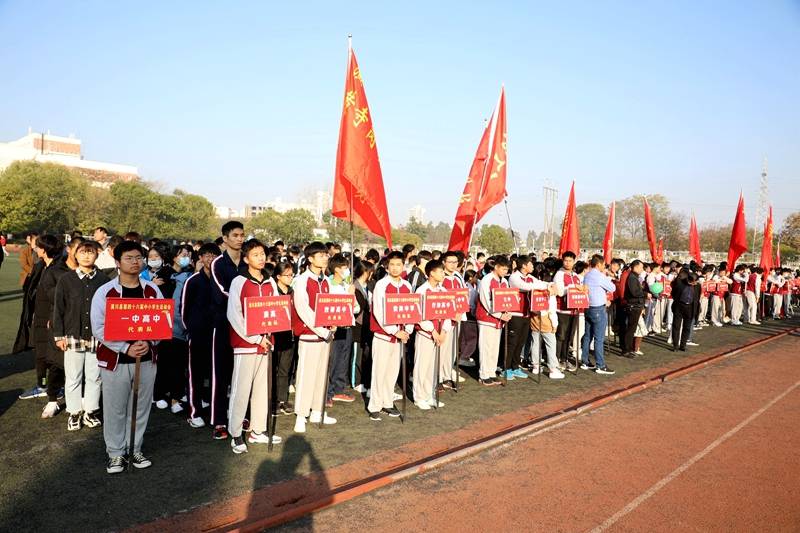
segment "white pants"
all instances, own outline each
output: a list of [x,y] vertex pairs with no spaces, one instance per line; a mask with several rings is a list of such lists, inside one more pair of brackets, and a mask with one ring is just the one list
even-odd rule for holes
[[394,390],[399,374],[402,359],[405,355],[405,344],[398,341],[393,343],[374,336],[372,343],[372,367],[370,397],[368,412],[378,412],[382,409],[389,409],[394,407]]
[[328,382],[327,368],[332,344],[325,342],[309,342],[300,340],[298,346],[298,363],[295,384],[296,389],[295,404],[295,413],[300,416],[308,417],[311,411],[321,413],[327,392]]
[[731,319],[734,324],[738,324],[741,323],[741,320],[743,308],[743,299],[741,294],[737,294],[731,293],[730,297],[731,299]]
[[707,318],[709,298],[701,296],[699,303],[699,321],[705,323],[707,322]]
[[479,368],[479,377],[483,380],[496,377],[496,371],[499,351],[502,334],[502,330],[489,325],[478,324],[479,332],[479,337],[478,341],[480,365]]
[[[64,355],[65,391],[66,410],[71,415],[77,414],[82,411],[89,412],[97,411],[99,407],[101,388],[101,381],[100,368],[98,367],[96,353],[92,351],[75,350],[67,349]],[[81,388],[85,378],[85,391],[82,399]]]
[[[415,343],[415,350],[413,380],[413,396],[415,402],[425,401],[426,402],[434,399],[433,389],[435,365],[436,346],[432,339],[426,337],[417,332]],[[442,355],[440,351],[440,360]]]
[[254,432],[261,433],[266,432],[269,401],[268,378],[268,360],[269,354],[235,354],[234,355],[231,391],[229,402],[229,416],[228,431],[232,437],[240,437],[243,429],[243,421],[247,410],[248,402],[250,405],[250,426]]
[[439,382],[452,381],[456,381],[456,373],[454,367],[455,360],[458,356],[458,339],[456,333],[456,323],[453,323],[453,327],[450,331],[446,332],[446,337],[440,348],[439,378]]
[[746,299],[746,314],[748,323],[753,323],[757,322],[757,313],[758,311],[756,294],[752,291],[746,291],[745,295]]
[[773,318],[779,317],[782,308],[783,300],[783,294],[773,294],[773,310],[772,314]]
[[712,323],[720,324],[723,322],[724,312],[724,302],[718,295],[713,295],[711,299],[712,300],[711,317]]

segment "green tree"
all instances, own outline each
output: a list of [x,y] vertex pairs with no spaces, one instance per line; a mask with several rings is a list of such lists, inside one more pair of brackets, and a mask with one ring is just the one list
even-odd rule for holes
[[435,225],[429,223],[427,230],[426,243],[438,245],[446,247],[449,241],[452,230],[452,226],[444,222],[440,222]]
[[392,228],[392,240],[394,246],[399,247],[408,244],[413,244],[418,249],[422,248],[423,241],[422,237],[416,234],[411,233],[404,229],[396,228]]
[[404,227],[405,231],[418,236],[424,241],[427,239],[428,227],[415,219],[414,217],[411,217],[408,222]]
[[533,230],[529,230],[527,234],[525,243],[528,250],[532,250],[536,247],[537,233]]
[[215,210],[213,204],[203,196],[192,194],[176,189],[173,194],[176,201],[176,215],[175,226],[170,232],[170,236],[185,239],[196,239],[207,238],[217,233],[217,228],[210,232],[212,224],[216,217]]
[[77,215],[78,219],[78,226],[86,232],[93,230],[97,226],[109,227],[109,214],[111,210],[112,198],[110,191],[108,189],[89,186],[87,189]]
[[154,191],[143,182],[137,181],[117,182],[110,187],[111,202],[108,225],[120,234],[130,231],[136,231],[146,236],[155,236],[162,237],[161,231],[170,216],[164,212],[169,208],[162,199],[160,194]]
[[[616,247],[644,248],[648,247],[644,219],[644,195],[636,195],[617,202],[616,209]],[[671,249],[685,249],[688,245],[688,224],[682,214],[673,212],[666,197],[660,194],[646,196],[650,207],[657,239],[664,237],[665,241],[665,247]]]
[[280,239],[288,243],[294,243],[299,244],[313,240],[313,231],[316,225],[312,213],[304,209],[292,209],[280,215],[280,223],[277,230]]
[[608,215],[606,209],[603,205],[596,203],[579,204],[576,208],[579,224],[579,233],[582,246],[588,248],[598,248],[602,246]]
[[487,250],[490,254],[506,254],[511,253],[514,247],[514,242],[509,231],[501,226],[492,224],[494,225],[485,225],[480,228],[480,232],[476,237],[476,243]]
[[[332,242],[342,243],[350,241],[350,226],[349,221],[340,219],[333,217],[330,210],[323,214],[322,220],[324,229],[328,232],[329,238]],[[354,225],[353,234],[356,246],[366,243],[377,242],[379,239],[359,226]]]
[[780,232],[781,238],[781,243],[793,249],[800,249],[800,211],[791,213],[785,220]]
[[13,163],[0,174],[0,196],[3,200],[0,206],[0,227],[9,232],[20,232],[31,229],[56,233],[60,233],[77,228],[79,221],[78,213],[85,203],[85,198],[89,185],[83,178],[66,167],[49,163],[43,164],[31,161],[18,161]]

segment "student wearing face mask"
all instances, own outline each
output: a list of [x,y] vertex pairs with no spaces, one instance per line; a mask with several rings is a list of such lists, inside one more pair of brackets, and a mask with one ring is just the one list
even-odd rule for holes
[[168,245],[159,241],[153,247],[148,250],[147,255],[146,268],[141,272],[140,277],[155,284],[162,293],[165,298],[171,298],[175,289],[175,283],[172,279],[172,275],[174,271],[172,267],[172,255]]
[[[353,350],[353,342],[352,327],[340,327],[335,331],[331,355],[332,359],[326,399],[326,407],[333,407],[333,401],[350,403],[355,400],[354,396],[345,392],[348,381],[348,372],[350,368],[350,360]],[[351,273],[349,267],[349,259],[340,253],[331,257],[328,264],[328,268],[331,274],[328,279],[331,294],[355,294],[356,287],[351,281]],[[360,312],[360,308],[357,302],[353,310],[355,318]]]

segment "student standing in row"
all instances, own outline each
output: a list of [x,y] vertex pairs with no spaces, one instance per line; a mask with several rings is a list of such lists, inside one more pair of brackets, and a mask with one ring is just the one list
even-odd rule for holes
[[506,278],[509,268],[509,260],[502,256],[495,257],[493,271],[480,281],[479,296],[479,302],[476,311],[479,333],[478,343],[480,364],[479,371],[480,383],[485,386],[493,386],[501,383],[496,376],[497,361],[499,352],[501,358],[505,359],[505,351],[501,347],[501,338],[504,333],[503,327],[511,318],[511,314],[507,312],[493,312],[493,290],[502,287],[509,287]]
[[[413,394],[415,403],[421,410],[427,410],[433,407],[444,407],[444,402],[436,402],[434,391],[434,381],[435,375],[438,371],[435,366],[436,360],[436,350],[439,349],[441,358],[441,347],[450,333],[452,325],[450,320],[424,320],[416,325],[416,333],[413,384]],[[424,296],[429,293],[448,292],[442,285],[445,276],[442,262],[438,260],[429,260],[425,266],[427,280],[415,292]]]

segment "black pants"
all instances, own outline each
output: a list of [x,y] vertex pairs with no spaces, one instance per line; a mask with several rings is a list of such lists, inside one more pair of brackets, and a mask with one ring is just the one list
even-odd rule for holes
[[557,340],[557,356],[560,362],[566,362],[570,353],[570,345],[574,338],[576,329],[578,325],[578,316],[565,313],[558,313],[558,322],[556,334]]
[[211,413],[211,424],[216,425],[227,426],[228,394],[228,389],[231,383],[233,366],[233,353],[229,338],[229,329],[228,324],[214,328],[212,354],[212,390]]
[[513,316],[507,325],[508,343],[509,353],[506,361],[500,365],[504,370],[511,369],[516,369],[520,367],[521,353],[529,337],[530,329],[530,319],[526,317]]
[[188,384],[189,391],[188,396],[190,408],[190,417],[194,418],[199,417],[202,407],[202,399],[210,400],[210,391],[206,390],[205,381],[211,379],[211,369],[212,335],[207,334],[191,334],[191,339],[188,344],[188,371],[189,375]]
[[272,354],[273,360],[271,365],[273,386],[272,391],[272,397],[270,401],[270,406],[276,406],[280,403],[288,402],[289,392],[289,376],[292,364],[293,364],[294,348],[293,344],[289,344],[288,346],[282,349],[276,349]]
[[350,362],[353,348],[352,337],[352,332],[350,328],[346,328],[344,338],[338,338],[334,339],[331,353],[332,360],[329,364],[331,369],[327,393],[327,400],[331,400],[334,395],[341,394],[345,392],[348,380],[348,374],[350,370]]
[[628,312],[627,307],[621,305],[617,305],[615,311],[615,330],[617,337],[618,345],[623,354],[626,352],[626,346],[625,342],[628,319]]
[[188,342],[181,339],[174,338],[168,341],[162,341],[158,346],[159,353],[153,397],[155,401],[170,399],[179,401],[186,391],[186,375],[188,355]]
[[361,384],[367,389],[369,389],[371,384],[372,359],[371,354],[371,340],[369,341],[356,344],[356,368],[355,383],[356,385]]
[[627,306],[627,315],[626,319],[627,323],[624,338],[623,353],[634,352],[634,337],[638,324],[640,318],[644,310],[644,308],[640,306]]
[[690,304],[685,304],[678,302],[674,302],[672,306],[673,315],[672,334],[673,347],[685,350],[686,344],[690,337],[692,325],[693,306]]

